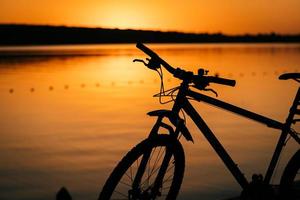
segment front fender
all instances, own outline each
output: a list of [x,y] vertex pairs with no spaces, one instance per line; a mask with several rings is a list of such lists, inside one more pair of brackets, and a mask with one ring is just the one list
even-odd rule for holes
[[167,117],[172,124],[180,131],[185,138],[186,140],[194,142],[192,137],[189,131],[184,123],[184,120],[179,117],[179,115],[170,110],[156,110],[154,111],[153,111],[146,113],[150,116]]

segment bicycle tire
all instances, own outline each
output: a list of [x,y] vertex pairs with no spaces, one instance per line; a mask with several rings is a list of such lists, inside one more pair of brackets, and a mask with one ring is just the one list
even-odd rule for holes
[[299,200],[300,198],[300,150],[298,150],[293,156],[288,163],[283,173],[280,183],[280,195],[281,199],[290,200]]
[[[149,158],[147,165],[151,166],[151,158],[155,156],[156,147],[160,149],[159,152],[164,148],[168,149],[168,151],[172,153],[172,157],[174,161],[167,163],[174,165],[173,169],[169,167],[166,173],[172,171],[173,175],[171,184],[168,189],[167,193],[162,189],[162,195],[156,198],[160,199],[160,197],[164,198],[168,200],[172,200],[176,199],[180,189],[184,173],[185,161],[184,153],[183,148],[179,141],[175,138],[169,135],[158,135],[150,138],[146,139],[137,145],[125,155],[115,168],[105,183],[101,192],[98,199],[103,200],[114,199],[114,195],[119,195],[122,197],[115,199],[131,199],[129,195],[129,191],[134,178],[133,175],[135,171],[133,168],[135,164],[139,165],[139,160],[144,154],[147,150],[151,150],[152,157]],[[143,188],[146,185],[150,186],[149,180],[154,178],[149,175],[149,169],[147,168],[144,173],[143,176],[148,173],[148,184],[146,184],[144,178],[139,185],[141,191],[145,190],[147,193],[147,189]],[[128,191],[126,188],[124,193],[117,190],[118,186],[123,187],[121,186],[128,187]],[[160,162],[156,160],[152,162],[153,168],[151,172],[152,174],[155,168],[155,164]],[[128,179],[131,183],[124,182],[123,178]],[[167,184],[169,182],[164,179],[164,184]],[[148,199],[147,198],[135,198],[133,199]],[[128,176],[127,172],[128,169],[130,171]],[[156,158],[158,159],[159,154]],[[124,195],[118,194],[120,193]],[[155,198],[148,198],[153,199]]]

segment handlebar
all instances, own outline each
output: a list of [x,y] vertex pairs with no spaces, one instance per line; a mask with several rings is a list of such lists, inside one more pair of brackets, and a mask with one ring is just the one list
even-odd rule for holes
[[162,59],[154,52],[143,44],[141,43],[137,43],[136,46],[138,48],[144,52],[146,54],[152,58],[150,59],[154,59],[157,62],[164,66],[166,70],[170,72],[172,74],[174,74],[176,69],[174,68],[165,61]]
[[236,83],[236,81],[234,80],[222,78],[215,76],[211,76],[195,75],[194,76],[192,72],[188,72],[183,70],[179,68],[176,69],[174,68],[161,58],[154,52],[143,44],[141,43],[137,43],[136,46],[138,48],[144,52],[146,54],[152,58],[150,59],[159,65],[161,65],[166,68],[165,69],[176,77],[183,80],[186,79],[191,79],[192,82],[201,82],[203,81],[207,83],[215,83],[234,87]]
[[234,80],[223,78],[217,77],[213,77],[211,76],[206,78],[210,79],[207,81],[214,83],[225,85],[234,87],[236,83],[236,81]]

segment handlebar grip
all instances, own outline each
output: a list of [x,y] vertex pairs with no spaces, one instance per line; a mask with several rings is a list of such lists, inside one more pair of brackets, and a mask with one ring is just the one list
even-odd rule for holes
[[158,55],[157,54],[143,44],[141,43],[137,43],[136,46],[138,48],[143,51],[143,52],[151,57],[156,57],[157,59]]
[[209,77],[209,82],[214,83],[225,85],[234,87],[236,83],[236,81],[234,80],[222,78],[216,77]]
[[157,61],[160,64],[164,66],[166,70],[170,72],[172,74],[174,74],[175,70],[175,68],[174,68],[165,61],[162,59],[154,52],[143,44],[141,43],[137,43],[136,46],[138,48],[153,59]]

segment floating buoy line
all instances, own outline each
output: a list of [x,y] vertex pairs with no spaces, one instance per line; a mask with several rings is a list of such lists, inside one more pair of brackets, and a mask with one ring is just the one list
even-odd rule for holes
[[[104,82],[100,82],[100,81],[93,84],[90,84],[82,83],[78,86],[72,86],[68,84],[58,87],[54,87],[54,85],[49,85],[48,88],[44,88],[51,92],[52,91],[53,91],[57,88],[61,89],[68,90],[72,88],[81,88],[82,89],[94,87],[95,88],[100,88],[101,86],[105,87],[110,86],[110,87],[121,86],[127,86],[125,85],[132,86],[136,86],[146,84],[155,84],[159,82],[159,79],[153,79],[152,81],[150,80],[142,80],[134,81],[130,80],[126,81],[122,81],[116,82],[117,81]],[[268,72],[264,71],[259,73],[255,72],[252,72],[248,74],[241,72],[235,74],[231,73],[225,74],[216,73],[213,75],[220,76],[226,78],[238,79],[239,78],[244,78],[248,76],[255,77],[260,76],[265,77],[271,75],[273,75],[275,79],[276,77],[283,73],[292,72],[297,72],[300,70],[296,69],[292,71],[285,70],[281,71],[276,70],[272,72]],[[15,88],[8,88],[8,93],[12,94],[16,92],[18,90]],[[32,87],[28,89],[30,93],[33,93],[37,91],[36,87]],[[176,80],[177,79],[168,78],[163,81],[170,83]]]

